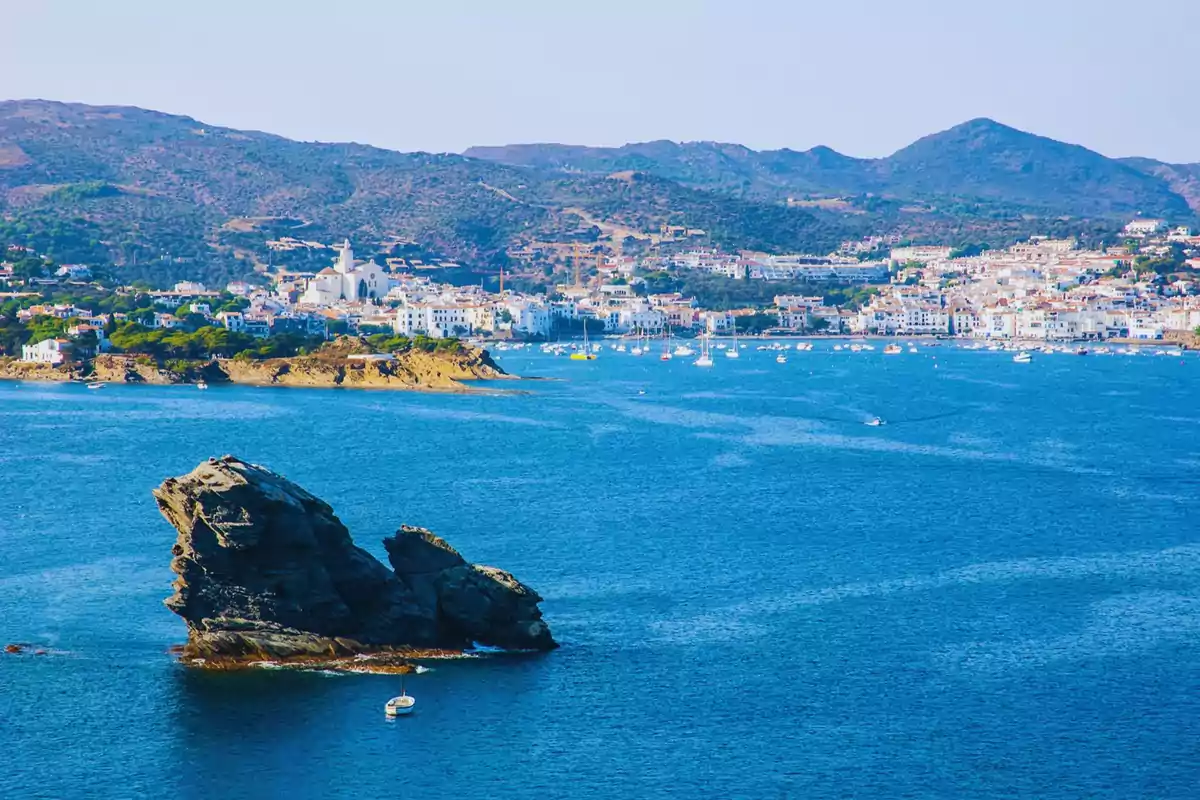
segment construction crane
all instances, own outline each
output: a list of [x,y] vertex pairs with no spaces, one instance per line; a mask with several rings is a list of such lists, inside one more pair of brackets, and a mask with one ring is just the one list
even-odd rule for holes
[[574,288],[581,288],[580,247],[579,243],[574,243],[573,246],[572,251],[574,270]]

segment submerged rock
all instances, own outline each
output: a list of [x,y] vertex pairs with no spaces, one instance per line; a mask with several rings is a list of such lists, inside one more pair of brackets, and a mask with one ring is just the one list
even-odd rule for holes
[[405,526],[385,541],[392,570],[356,545],[329,505],[271,470],[229,456],[204,462],[187,475],[168,479],[153,492],[161,512],[178,531],[171,568],[178,576],[166,605],[188,623],[187,657],[259,660],[299,659],[422,649],[461,650],[476,642],[505,648],[547,650],[557,646],[537,606],[541,598],[506,572],[470,564],[442,539],[423,529]]

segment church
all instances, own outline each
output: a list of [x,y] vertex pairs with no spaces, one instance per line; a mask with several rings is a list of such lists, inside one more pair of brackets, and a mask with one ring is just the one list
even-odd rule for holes
[[299,300],[303,305],[328,306],[344,301],[356,301],[379,300],[385,296],[389,288],[389,279],[383,268],[373,262],[356,265],[350,243],[347,239],[339,249],[339,255],[334,266],[325,268],[312,278]]

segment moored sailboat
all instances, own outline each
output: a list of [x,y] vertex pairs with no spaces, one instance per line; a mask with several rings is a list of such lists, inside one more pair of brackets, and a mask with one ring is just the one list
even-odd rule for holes
[[583,344],[582,349],[576,352],[572,352],[569,356],[570,360],[595,360],[597,356],[590,347],[587,330],[586,319],[583,320]]

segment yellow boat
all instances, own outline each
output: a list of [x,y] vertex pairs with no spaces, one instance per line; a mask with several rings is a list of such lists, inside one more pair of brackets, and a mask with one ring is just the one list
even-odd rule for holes
[[595,360],[597,357],[592,350],[589,343],[586,324],[586,319],[583,320],[583,348],[581,351],[573,352],[569,355],[570,360]]

